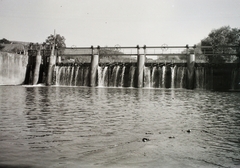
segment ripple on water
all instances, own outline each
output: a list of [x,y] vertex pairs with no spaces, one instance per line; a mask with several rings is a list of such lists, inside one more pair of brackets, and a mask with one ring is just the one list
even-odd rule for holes
[[[1,86],[0,116],[0,164],[24,164],[45,167],[78,167],[78,165],[105,167],[156,167],[160,165],[167,167],[235,167],[239,165],[240,137],[240,109],[238,105],[240,101],[239,93],[227,93],[202,91],[190,91],[182,89],[147,89],[107,88],[55,87],[17,87]],[[143,138],[150,139],[143,143]],[[191,129],[191,133],[186,131]]]

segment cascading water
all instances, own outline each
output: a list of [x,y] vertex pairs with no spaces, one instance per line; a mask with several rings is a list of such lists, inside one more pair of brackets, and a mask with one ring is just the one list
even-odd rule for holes
[[89,84],[89,67],[75,66],[55,66],[55,69],[54,69],[56,76],[55,74],[56,78],[55,81],[56,81],[55,85],[72,86],[88,86]]
[[119,72],[120,66],[118,65],[114,67],[113,74],[112,73],[113,77],[112,80],[113,78],[113,86],[116,87],[118,86],[118,84]]
[[151,75],[151,71],[150,67],[144,67],[144,87],[150,88],[151,86],[152,88],[151,80],[152,82]]
[[[187,67],[179,66],[175,65],[175,66],[164,65],[164,66],[155,65],[153,66],[144,66],[144,87],[151,88],[187,88]],[[103,87],[135,87],[135,78],[136,65],[121,65],[110,65],[108,66],[104,65],[98,67],[98,86]],[[90,70],[89,66],[83,65],[73,66],[55,66],[55,72],[54,79],[56,85],[75,86],[89,86],[89,75]],[[212,87],[221,76],[216,76],[216,73],[212,73],[212,68],[200,67],[196,66],[195,69],[195,76],[194,78],[195,88],[206,89],[211,89]],[[234,69],[236,70],[228,71],[232,73],[231,79],[232,81],[227,83],[230,83],[230,89],[239,89],[239,84],[240,80],[239,73],[240,75],[239,69]],[[218,69],[214,71],[219,71]],[[221,72],[219,75],[223,74]],[[215,83],[211,82],[214,81]]]
[[135,66],[131,66],[129,71],[129,75],[130,79],[129,78],[130,83],[129,81],[129,87],[134,87],[134,82],[136,67]]
[[0,52],[0,85],[18,85],[23,83],[26,75],[26,71],[28,60],[28,56],[26,55],[21,55],[12,53]]
[[195,70],[195,84],[196,84],[195,88],[202,89],[206,88],[205,87],[205,68],[203,67],[196,67]]
[[79,67],[77,67],[76,69],[75,67],[75,71],[74,82],[74,86],[77,86],[77,78],[79,70]]
[[117,65],[111,66],[113,65],[108,66],[104,66],[104,65],[102,66],[98,66],[98,86],[101,87],[108,87],[106,86],[115,87],[122,87],[124,86],[125,70],[126,69],[125,65]]
[[186,86],[186,67],[177,67],[176,83],[176,87],[179,88],[185,88]]
[[76,76],[74,75],[75,67],[74,69],[72,66],[71,70],[70,74],[71,72],[70,79],[70,86],[75,86],[75,80],[73,83],[73,79],[76,79],[74,77]]
[[108,66],[103,67],[99,66],[98,67],[98,85],[99,87],[103,87],[107,85],[104,84],[106,83],[105,80],[108,68]]
[[[162,66],[163,67],[158,66],[148,67],[144,67],[144,87],[157,88],[164,88],[168,87],[175,88],[182,88],[186,87],[186,67],[177,67],[176,65],[172,67]],[[167,71],[167,67],[168,69],[168,74]]]
[[166,70],[166,66],[163,66],[162,68],[162,72],[161,76],[162,74],[162,78],[161,85],[162,83],[162,88],[165,88],[166,87],[165,84]]
[[155,65],[152,70],[152,72],[151,79],[152,77],[151,83],[151,87],[156,87],[157,85],[156,84],[158,79],[156,78],[157,76],[156,77],[157,72],[157,68]]
[[126,67],[123,65],[121,74],[121,78],[120,85],[118,86],[123,87],[124,85],[124,76]]
[[162,67],[159,66],[157,70],[158,73],[156,77],[158,82],[158,86],[157,84],[156,87],[161,88],[162,88]]
[[171,88],[175,88],[175,81],[176,77],[175,79],[176,75],[176,65],[172,67],[171,68]]

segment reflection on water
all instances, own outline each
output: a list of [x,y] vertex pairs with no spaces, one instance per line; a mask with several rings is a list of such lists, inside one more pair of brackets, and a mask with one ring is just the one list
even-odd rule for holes
[[[70,87],[48,87],[0,86],[0,93],[0,165],[29,165],[35,167],[147,167],[233,167],[240,166],[240,105],[240,93],[214,92],[199,90],[192,91],[181,89],[146,89]],[[150,138],[149,142],[142,142],[143,137]],[[190,134],[186,131],[191,129]]]

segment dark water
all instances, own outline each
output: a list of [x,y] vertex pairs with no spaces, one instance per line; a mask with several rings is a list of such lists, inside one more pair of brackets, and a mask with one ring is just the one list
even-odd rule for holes
[[[167,89],[100,88],[78,87],[46,87],[0,86],[0,167],[8,166],[37,167],[159,167],[240,167],[240,92],[213,92],[202,90]],[[149,138],[150,141],[142,142],[142,138]],[[186,131],[191,129],[190,134]]]

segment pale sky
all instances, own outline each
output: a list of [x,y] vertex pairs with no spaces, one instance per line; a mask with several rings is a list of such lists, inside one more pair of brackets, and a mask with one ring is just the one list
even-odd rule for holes
[[5,38],[10,40],[42,43],[51,34],[55,31],[66,38],[66,45],[70,47],[74,45],[79,47],[92,46],[114,46],[117,44],[121,46],[134,46],[139,45],[156,46],[160,46],[164,44],[171,45],[191,45],[196,44],[208,35],[212,29],[214,29],[229,25],[230,27],[240,28],[240,0],[0,0],[0,39]]

